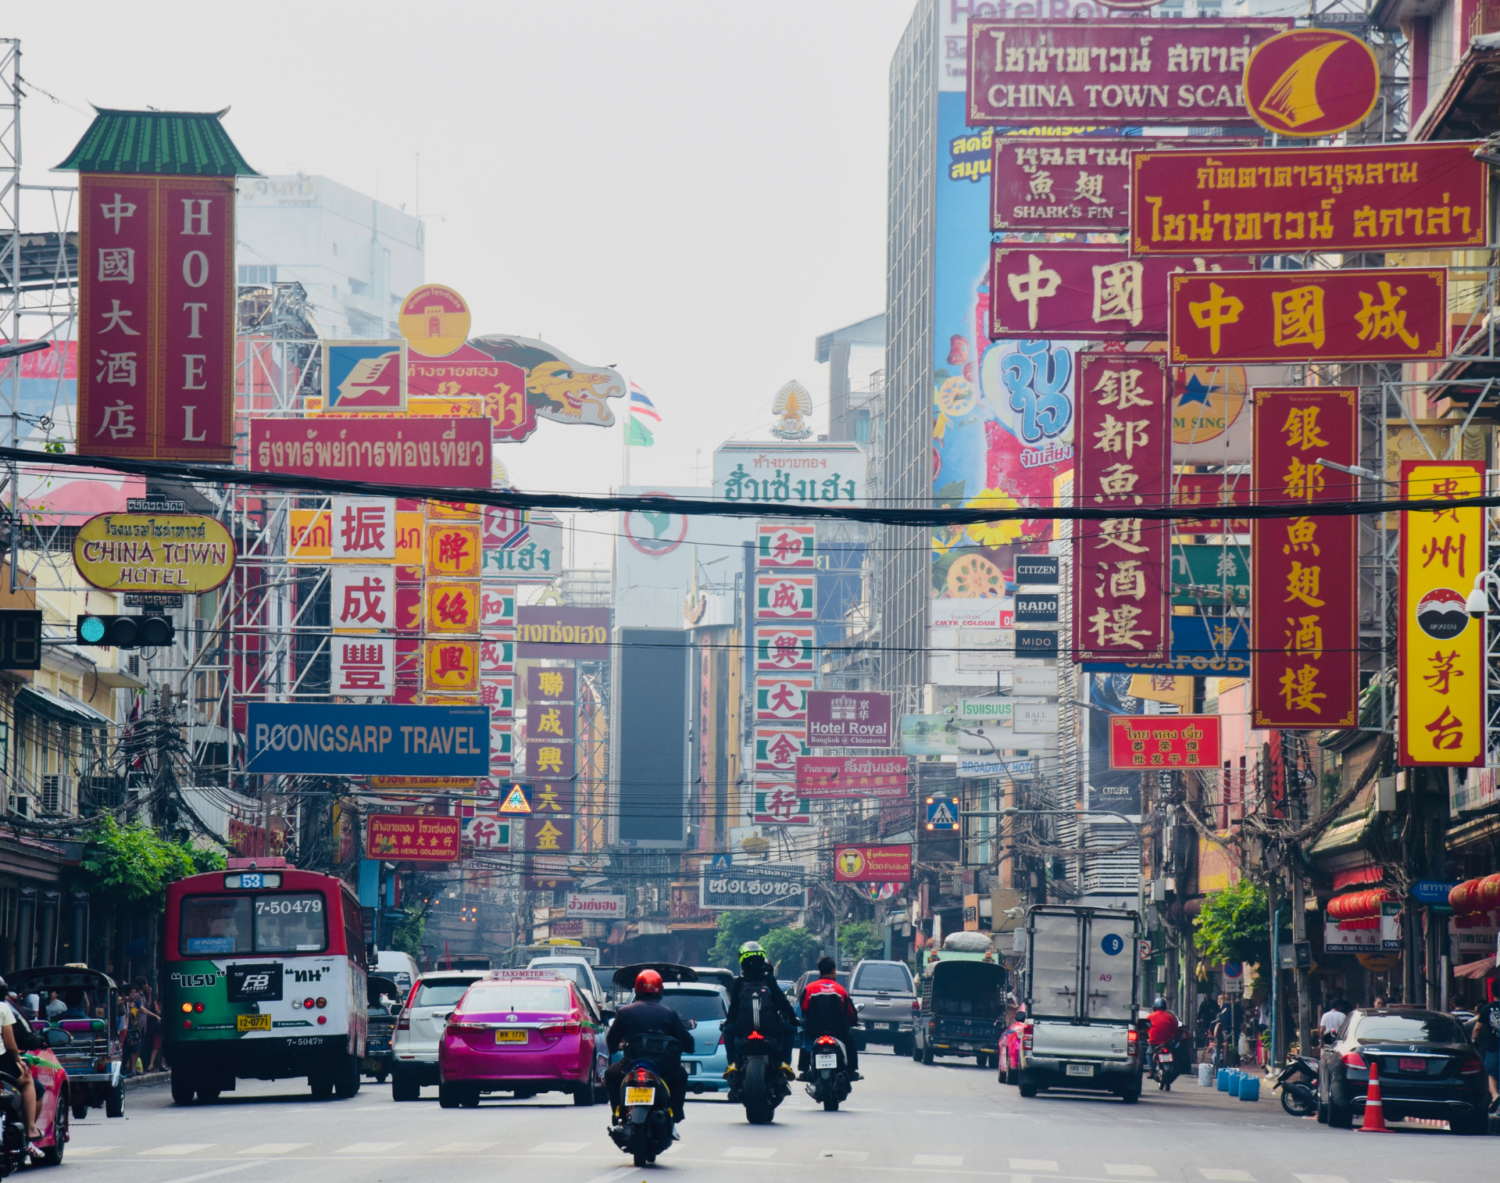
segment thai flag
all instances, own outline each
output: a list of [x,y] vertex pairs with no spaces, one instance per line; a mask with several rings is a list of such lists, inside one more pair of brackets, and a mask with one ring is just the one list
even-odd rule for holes
[[632,414],[639,417],[646,417],[661,423],[661,418],[650,399],[646,395],[635,383],[631,381],[630,388],[630,402]]

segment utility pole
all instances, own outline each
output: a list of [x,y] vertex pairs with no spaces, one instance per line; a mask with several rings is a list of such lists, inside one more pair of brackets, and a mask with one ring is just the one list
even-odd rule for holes
[[[1297,1022],[1301,1055],[1313,1055],[1311,1002],[1307,970],[1299,965],[1295,970],[1297,993]],[[1293,915],[1292,920],[1293,942],[1307,941],[1303,877],[1293,857],[1290,866]]]

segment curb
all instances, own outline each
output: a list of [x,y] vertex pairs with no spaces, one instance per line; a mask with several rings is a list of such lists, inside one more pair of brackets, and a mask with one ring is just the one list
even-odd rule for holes
[[124,1086],[127,1091],[138,1088],[170,1082],[170,1072],[164,1071],[133,1075],[124,1079]]

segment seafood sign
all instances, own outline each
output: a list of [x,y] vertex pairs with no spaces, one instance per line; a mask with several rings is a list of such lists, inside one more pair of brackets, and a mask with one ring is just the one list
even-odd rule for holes
[[858,443],[820,443],[767,445],[750,441],[729,441],[714,453],[714,497],[725,501],[776,504],[862,504],[865,493],[867,459]]
[[489,420],[477,418],[352,420],[257,419],[251,422],[250,466],[253,471],[329,477],[415,487],[489,488],[491,483],[491,445]]

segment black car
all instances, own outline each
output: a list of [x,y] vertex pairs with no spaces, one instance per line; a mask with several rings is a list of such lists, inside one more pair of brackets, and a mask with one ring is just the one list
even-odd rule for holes
[[1385,1121],[1413,1118],[1446,1119],[1455,1134],[1484,1134],[1487,1129],[1488,1090],[1483,1064],[1460,1024],[1449,1014],[1418,1009],[1386,1008],[1352,1011],[1337,1034],[1324,1034],[1319,1069],[1318,1120],[1336,1128],[1350,1128],[1365,1106],[1371,1062],[1377,1065]]

